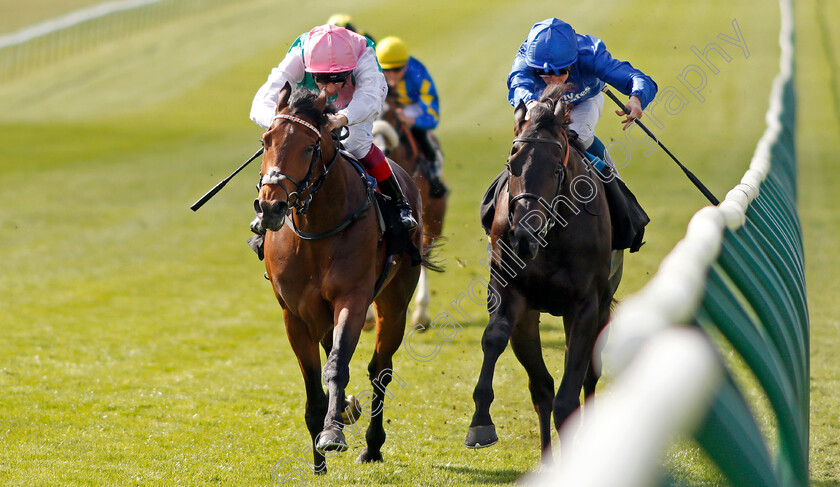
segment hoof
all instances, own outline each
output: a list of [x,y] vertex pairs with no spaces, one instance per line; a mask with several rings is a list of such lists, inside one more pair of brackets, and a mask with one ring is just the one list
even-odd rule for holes
[[343,431],[336,429],[329,429],[321,432],[318,436],[316,444],[316,449],[322,453],[332,451],[336,451],[340,453],[344,451],[348,448]]
[[357,459],[357,463],[361,463],[382,462],[383,458],[380,452],[374,453],[370,453],[366,448],[361,453]]
[[342,412],[343,424],[348,425],[354,424],[358,420],[362,413],[361,409],[361,405],[358,399],[353,395],[349,395],[345,397],[344,408]]
[[411,323],[415,328],[418,324],[422,326],[422,329],[418,330],[420,333],[426,331],[431,323],[431,318],[427,310],[418,308],[412,315]]
[[491,424],[486,426],[473,426],[469,427],[465,442],[465,446],[470,449],[482,448],[491,446],[498,442],[498,437],[496,433],[495,426]]

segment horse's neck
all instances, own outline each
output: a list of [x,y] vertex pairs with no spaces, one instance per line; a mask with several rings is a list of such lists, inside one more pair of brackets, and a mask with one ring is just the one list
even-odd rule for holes
[[[318,162],[318,170],[313,176],[314,181],[322,176],[325,166],[329,171],[317,192],[313,195],[307,215],[299,216],[302,226],[315,225],[318,229],[327,228],[329,224],[335,224],[345,217],[351,203],[352,195],[355,191],[351,188],[352,176],[353,172],[348,161],[339,153],[333,162],[334,151],[330,150],[327,154],[322,154],[322,160]],[[310,231],[307,227],[300,229]]]

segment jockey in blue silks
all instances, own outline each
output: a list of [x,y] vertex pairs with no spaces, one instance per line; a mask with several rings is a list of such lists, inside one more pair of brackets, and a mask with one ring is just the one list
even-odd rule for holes
[[[570,86],[562,99],[572,105],[569,128],[578,134],[578,139],[587,152],[604,160],[609,160],[604,145],[595,135],[595,128],[603,109],[604,99],[601,91],[607,83],[630,98],[626,104],[631,113],[622,120],[625,130],[634,119],[642,117],[642,111],[656,97],[657,85],[651,78],[632,66],[629,62],[614,59],[601,40],[591,35],[577,34],[570,25],[556,18],[549,18],[533,25],[526,40],[522,43],[514,59],[511,71],[507,79],[508,100],[515,108],[522,101],[528,108],[537,101],[547,84],[566,83]],[[617,115],[625,115],[622,110],[616,110]]]

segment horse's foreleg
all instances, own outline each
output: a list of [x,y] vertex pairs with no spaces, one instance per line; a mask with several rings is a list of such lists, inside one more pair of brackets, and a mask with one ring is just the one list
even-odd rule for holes
[[321,451],[335,451],[342,452],[348,448],[343,431],[344,424],[342,416],[345,400],[344,393],[349,380],[349,363],[357,345],[364,321],[366,310],[366,296],[353,296],[336,303],[334,320],[335,324],[333,331],[332,349],[323,368],[323,380],[328,390],[327,412],[322,424],[323,428],[317,439],[316,444],[317,449]]
[[584,410],[588,413],[594,410],[594,394],[597,383],[600,377],[595,371],[594,364],[591,362],[586,372],[583,383],[584,399]]
[[425,329],[430,324],[431,320],[429,309],[430,298],[429,296],[426,277],[427,273],[425,268],[421,268],[420,276],[417,287],[415,302],[416,307],[412,317],[412,325],[421,324]]
[[288,338],[299,363],[304,379],[306,395],[305,420],[312,440],[311,447],[313,454],[313,469],[316,474],[326,473],[325,457],[316,447],[316,440],[323,424],[327,408],[327,399],[322,387],[320,373],[321,360],[317,341],[311,339],[307,332],[305,323],[286,310],[284,314]]
[[515,355],[527,372],[529,379],[529,388],[536,413],[538,414],[543,464],[552,464],[551,443],[551,417],[554,394],[554,381],[545,364],[542,353],[539,329],[539,311],[530,311],[525,319],[516,326],[511,337],[511,347]]
[[496,362],[506,347],[513,330],[525,307],[525,301],[518,293],[507,292],[496,310],[490,315],[490,319],[482,338],[483,361],[478,381],[474,391],[473,397],[475,404],[475,410],[464,445],[469,448],[480,448],[494,445],[498,440],[490,414],[490,407],[494,397],[492,385]]
[[564,316],[564,326],[566,330],[566,352],[564,374],[556,396],[553,403],[553,411],[555,427],[559,430],[567,419],[580,405],[580,393],[590,364],[595,341],[600,330],[599,324],[598,297],[593,295],[587,299],[578,307]]

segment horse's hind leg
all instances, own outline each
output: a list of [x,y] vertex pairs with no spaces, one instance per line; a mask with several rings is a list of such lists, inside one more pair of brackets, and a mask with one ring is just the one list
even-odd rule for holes
[[[592,358],[586,372],[583,383],[584,399],[584,413],[588,414],[594,411],[595,398],[594,394],[597,383],[600,378],[600,374],[596,370],[595,363],[600,361],[599,351],[593,349]],[[602,298],[600,303],[599,318],[599,333],[603,330],[609,320],[613,295],[617,287],[621,277],[621,262],[619,259],[619,267],[617,272],[610,280],[609,286]],[[615,253],[620,251],[613,251]]]
[[525,299],[518,293],[510,291],[505,293],[498,308],[490,315],[490,319],[482,338],[482,346],[484,357],[478,381],[473,394],[475,405],[475,411],[465,441],[465,447],[470,448],[480,448],[490,446],[496,443],[498,439],[490,414],[490,407],[494,397],[492,385],[496,362],[506,347],[513,329],[525,310]]
[[530,311],[524,320],[515,327],[510,341],[512,350],[519,361],[524,367],[529,377],[529,387],[533,403],[539,420],[542,455],[543,464],[552,464],[551,445],[551,417],[554,392],[554,381],[545,364],[542,354],[539,330],[539,311]]
[[423,329],[425,330],[431,322],[431,317],[428,308],[429,308],[430,300],[426,278],[427,273],[424,267],[421,271],[418,283],[416,295],[414,302],[416,307],[411,319],[412,325],[422,325]]
[[566,332],[566,352],[564,372],[562,380],[553,404],[553,412],[555,423],[555,427],[559,430],[568,417],[580,406],[580,395],[586,374],[591,362],[591,356],[596,338],[599,331],[598,298],[594,296],[584,301],[578,308],[564,315],[564,325]]
[[[382,461],[381,448],[386,438],[383,422],[384,397],[391,394],[387,392],[387,386],[395,377],[402,387],[407,384],[393,370],[393,356],[399,348],[404,334],[408,306],[416,278],[413,277],[407,281],[393,282],[377,296],[377,308],[378,312],[375,349],[368,368],[372,388],[369,412],[371,419],[366,435],[366,446],[357,459],[359,463]],[[417,272],[417,268],[411,268],[408,272]]]
[[313,469],[316,474],[326,473],[325,456],[315,448],[318,435],[321,430],[327,410],[327,399],[321,384],[321,361],[318,341],[311,339],[306,331],[306,325],[286,310],[284,316],[287,332],[291,346],[298,360],[304,379],[306,395],[305,420],[312,439],[311,448],[313,452]]
[[[429,197],[429,184],[423,178],[422,183],[426,185],[422,187],[423,225],[423,232],[424,247],[429,248],[442,233],[443,222],[447,201],[447,195],[437,198]],[[428,272],[422,268],[420,279],[418,283],[415,301],[415,309],[411,321],[412,325],[421,324],[427,329],[431,321],[431,314],[428,307],[430,302],[427,279]]]

